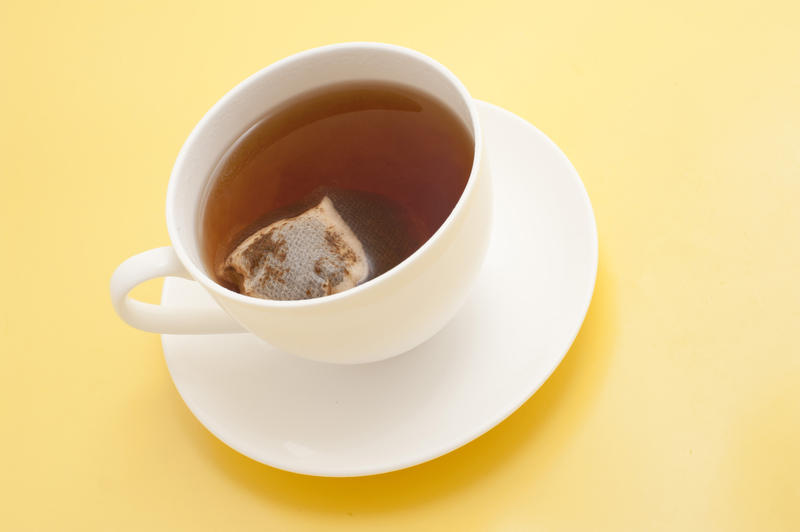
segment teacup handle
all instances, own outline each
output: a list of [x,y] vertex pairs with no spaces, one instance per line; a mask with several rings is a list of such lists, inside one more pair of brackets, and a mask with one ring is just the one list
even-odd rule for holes
[[146,331],[164,334],[200,334],[246,332],[238,323],[221,308],[175,308],[141,302],[128,297],[128,293],[136,286],[145,281],[160,277],[172,276],[192,279],[179,260],[172,247],[160,247],[130,257],[117,267],[111,278],[110,289],[113,306],[120,317],[131,326]]

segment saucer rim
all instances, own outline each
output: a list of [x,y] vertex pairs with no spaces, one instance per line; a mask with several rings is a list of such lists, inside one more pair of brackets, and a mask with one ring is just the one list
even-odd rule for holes
[[[560,356],[554,357],[552,366],[535,382],[530,386],[520,399],[514,400],[506,407],[498,410],[500,413],[468,434],[417,457],[383,466],[351,467],[347,469],[316,467],[309,469],[286,463],[279,463],[266,457],[257,449],[251,449],[246,445],[233,442],[221,434],[199,406],[182,394],[169,363],[165,360],[172,381],[179,395],[193,415],[208,431],[227,446],[250,459],[279,470],[309,476],[339,478],[373,476],[401,470],[425,463],[445,455],[473,441],[491,430],[507,419],[536,393],[550,377],[563,360],[574,342],[585,320],[595,289],[598,268],[599,246],[596,220],[588,193],[577,171],[561,149],[551,139],[532,124],[514,113],[492,103],[474,99],[479,112],[484,108],[495,112],[499,112],[529,128],[534,135],[545,141],[558,157],[566,163],[570,177],[576,181],[589,215],[593,267],[580,315],[572,332],[562,348]],[[162,305],[170,289],[173,280],[167,277],[162,293]],[[166,354],[168,348],[165,341],[170,335],[161,335],[162,348]],[[491,158],[489,164],[491,169]]]

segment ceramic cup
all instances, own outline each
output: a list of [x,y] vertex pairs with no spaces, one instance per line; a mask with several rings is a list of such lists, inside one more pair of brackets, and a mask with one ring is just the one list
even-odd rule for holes
[[[449,321],[463,303],[486,254],[491,224],[491,183],[476,106],[462,83],[441,64],[418,52],[397,46],[375,43],[344,43],[317,48],[285,58],[244,80],[213,106],[192,131],[178,155],[168,184],[166,214],[171,247],[157,248],[129,258],[118,267],[111,278],[111,296],[115,310],[126,323],[146,331],[169,334],[195,334],[249,332],[280,349],[309,359],[335,363],[361,363],[381,360],[405,352],[430,338]],[[242,295],[215,283],[201,258],[199,219],[213,169],[222,155],[255,121],[298,94],[330,84],[358,80],[389,81],[411,86],[435,96],[461,118],[474,138],[475,150],[470,177],[463,193],[447,219],[429,240],[401,264],[366,283],[334,295],[299,301],[272,301]],[[167,276],[183,277],[199,282],[221,308],[210,310],[167,307],[140,302],[127,297],[131,289],[148,279]]]

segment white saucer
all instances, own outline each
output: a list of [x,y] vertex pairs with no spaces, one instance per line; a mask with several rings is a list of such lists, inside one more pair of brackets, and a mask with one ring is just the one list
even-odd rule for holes
[[[392,471],[428,461],[470,442],[510,415],[538,389],[560,363],[580,329],[594,289],[598,251],[596,228],[590,202],[576,171],[556,145],[534,127],[512,113],[478,101],[494,181],[495,209],[494,233],[485,266],[467,303],[448,326],[427,343],[401,356],[369,365],[340,366],[308,361],[277,351],[248,334],[162,337],[166,361],[178,391],[197,419],[228,446],[262,463],[288,471],[321,476],[358,476]],[[165,282],[162,303],[169,306],[214,305],[209,296],[194,282],[169,277]]]

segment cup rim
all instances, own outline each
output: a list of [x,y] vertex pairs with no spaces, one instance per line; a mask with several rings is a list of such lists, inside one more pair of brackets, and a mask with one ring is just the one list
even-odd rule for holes
[[[319,306],[355,297],[363,292],[388,281],[409,267],[439,241],[463,210],[468,198],[473,192],[483,153],[483,142],[477,109],[475,102],[464,85],[448,68],[425,54],[402,46],[377,42],[360,41],[333,44],[312,48],[285,57],[261,69],[236,85],[214,104],[194,127],[181,148],[171,173],[167,193],[167,229],[172,246],[180,261],[192,277],[214,295],[248,305],[269,308],[282,308]],[[474,144],[473,160],[467,183],[457,202],[445,220],[437,229],[414,253],[386,272],[362,284],[335,294],[310,299],[285,301],[265,299],[244,295],[226,288],[218,283],[191,259],[179,237],[177,223],[174,218],[174,204],[177,199],[176,176],[180,174],[187,162],[189,148],[202,133],[206,125],[216,115],[221,112],[243,92],[260,78],[280,68],[322,52],[348,49],[368,49],[398,52],[428,64],[441,74],[452,84],[466,105],[473,130]]]

